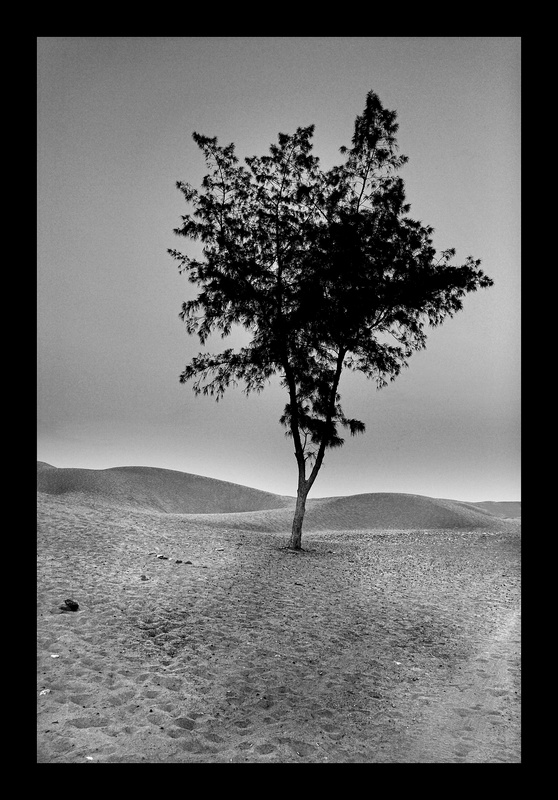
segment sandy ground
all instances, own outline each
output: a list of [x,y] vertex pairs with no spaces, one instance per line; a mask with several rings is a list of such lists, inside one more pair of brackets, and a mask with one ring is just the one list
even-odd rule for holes
[[[520,525],[514,520],[498,531],[311,531],[303,538],[304,553],[285,550],[289,534],[236,530],[175,514],[122,510],[101,502],[93,504],[38,493],[38,763],[167,762],[244,763],[520,763]],[[71,597],[80,604],[77,612],[62,613],[58,606]]]

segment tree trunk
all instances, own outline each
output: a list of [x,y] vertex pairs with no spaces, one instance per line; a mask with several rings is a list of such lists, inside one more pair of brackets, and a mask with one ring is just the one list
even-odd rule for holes
[[291,549],[298,550],[302,549],[301,543],[302,533],[302,525],[304,517],[306,501],[308,493],[308,489],[299,485],[298,489],[296,505],[292,528],[292,532],[289,547]]
[[298,465],[298,484],[296,505],[289,548],[295,550],[301,551],[302,525],[307,497],[321,467],[328,440],[327,432],[334,415],[336,395],[343,365],[343,360],[347,351],[345,348],[341,348],[338,354],[335,374],[331,390],[331,394],[327,416],[325,422],[324,433],[317,452],[314,465],[307,480],[306,477],[306,459],[305,455],[306,435],[303,446],[300,436],[298,412],[298,399],[295,379],[286,353],[284,364],[285,375],[288,382],[292,413],[290,424],[295,447],[295,454]]

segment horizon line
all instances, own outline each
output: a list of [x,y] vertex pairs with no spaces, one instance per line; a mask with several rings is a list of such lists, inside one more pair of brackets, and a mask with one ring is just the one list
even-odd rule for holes
[[[151,465],[133,464],[129,464],[110,467],[59,467],[47,461],[37,458],[37,463],[42,463],[57,469],[80,469],[100,472],[109,470],[130,468],[147,469],[153,469],[194,476],[251,489],[269,494],[296,499],[296,494],[292,495],[255,487],[220,478],[216,478],[212,476],[189,472],[172,468]],[[511,502],[522,503],[521,499],[515,499],[495,500],[491,499],[479,500],[455,500],[454,498],[435,496],[422,494],[415,492],[387,491],[379,492],[369,491],[371,492],[357,492],[353,494],[341,494],[321,495],[312,499],[322,499],[340,497],[355,497],[370,494],[395,494],[422,497],[439,500],[450,500],[451,502],[472,503],[487,503],[491,502],[500,503]]]

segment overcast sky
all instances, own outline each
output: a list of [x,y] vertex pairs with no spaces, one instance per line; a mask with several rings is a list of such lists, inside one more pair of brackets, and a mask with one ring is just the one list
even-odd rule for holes
[[[195,292],[166,251],[168,247],[188,252],[188,241],[173,234],[187,208],[174,183],[179,179],[198,186],[206,170],[202,156],[192,139],[193,130],[236,145],[238,157],[265,154],[279,132],[292,133],[299,126],[315,124],[314,151],[326,168],[342,161],[338,147],[350,144],[355,117],[362,112],[368,90],[376,91],[385,107],[398,113],[400,151],[410,159],[402,170],[412,217],[433,226],[436,249],[457,248],[456,264],[472,254],[496,285],[465,297],[464,310],[430,333],[426,350],[412,356],[409,369],[381,392],[361,375],[343,374],[340,387],[345,414],[365,421],[366,435],[347,439],[344,448],[328,452],[311,497],[369,492],[401,492],[471,501],[520,499],[520,43],[519,38],[393,38],[217,37],[171,38],[63,37],[38,39],[38,459],[59,467],[104,468],[127,465],[154,466],[209,476],[283,494],[295,495],[297,473],[292,444],[278,422],[287,398],[276,380],[260,395],[246,397],[240,388],[229,389],[222,401],[199,397],[177,379],[185,364],[202,349],[196,337],[188,337],[178,316],[182,302]],[[209,342],[209,351],[239,342],[235,339]]]

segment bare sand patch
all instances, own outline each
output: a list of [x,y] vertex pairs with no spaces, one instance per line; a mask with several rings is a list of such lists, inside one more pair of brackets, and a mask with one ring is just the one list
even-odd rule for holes
[[[305,553],[287,551],[288,532],[260,531],[225,524],[230,517],[171,514],[117,507],[107,502],[38,493],[38,761],[46,763],[145,762],[347,763],[468,762],[519,762],[520,665],[519,660],[520,524],[498,521],[493,530],[312,530],[304,536]],[[69,597],[80,603],[78,612],[64,614],[58,607]]]

